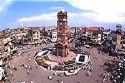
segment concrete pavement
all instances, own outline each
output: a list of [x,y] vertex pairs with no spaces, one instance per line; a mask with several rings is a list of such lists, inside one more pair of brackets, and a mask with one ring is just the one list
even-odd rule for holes
[[[91,75],[89,76],[86,75],[87,71],[88,70],[80,70],[78,73],[78,75],[70,76],[69,77],[65,76],[55,76],[54,77],[53,72],[46,70],[37,65],[34,60],[32,55],[41,48],[44,47],[48,47],[45,45],[42,46],[39,46],[35,48],[26,49],[24,53],[22,55],[18,56],[14,56],[12,60],[11,59],[10,63],[15,65],[17,68],[17,70],[11,70],[13,69],[8,70],[8,72],[13,71],[13,80],[11,76],[11,83],[20,83],[21,81],[25,81],[26,83],[30,83],[30,81],[33,81],[35,83],[59,83],[57,82],[63,80],[64,83],[79,83],[77,82],[82,83],[102,83],[102,79],[99,76],[104,73],[103,67],[99,66],[109,59],[110,59],[114,58],[106,55],[98,54],[98,50],[97,52],[96,48],[92,48],[91,51],[90,60],[91,58],[92,66],[93,70]],[[32,57],[30,61],[28,58],[28,53],[31,52],[32,52],[31,55]],[[48,76],[52,76],[53,78],[51,81],[50,79],[49,81]],[[28,67],[26,68],[19,65],[21,64],[23,64]],[[32,69],[27,68],[29,67],[29,65]],[[111,83],[109,80],[108,83]],[[22,51],[21,49],[18,51]]]

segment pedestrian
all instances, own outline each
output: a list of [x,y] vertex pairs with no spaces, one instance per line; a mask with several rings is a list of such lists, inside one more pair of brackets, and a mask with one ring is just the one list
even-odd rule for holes
[[27,72],[28,76],[29,74],[29,69]]
[[13,77],[13,72],[11,70],[10,72]]
[[22,67],[24,67],[24,64],[22,64]]
[[14,80],[14,77],[12,75],[11,79]]
[[38,69],[38,66],[36,66],[36,69]]
[[14,70],[17,70],[17,67],[14,67]]
[[31,65],[30,67],[29,65],[29,69],[32,69]]
[[29,56],[29,61],[31,61],[31,58]]
[[21,83],[26,83],[23,81],[21,81]]
[[57,82],[60,83],[60,80],[58,78]]
[[91,71],[87,71],[87,76],[90,76],[91,75]]
[[35,83],[32,81],[30,81],[30,83]]
[[11,66],[8,65],[7,68],[10,69],[11,69]]
[[10,66],[10,64],[11,66],[10,61],[8,65]]
[[15,65],[13,63],[12,66],[13,70],[15,67]]
[[27,70],[27,65],[25,65],[24,66]]
[[60,83],[65,83],[62,81],[60,81]]

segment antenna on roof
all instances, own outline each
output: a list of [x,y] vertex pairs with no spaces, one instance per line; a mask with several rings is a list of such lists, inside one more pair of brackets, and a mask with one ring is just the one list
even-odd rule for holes
[[20,26],[23,27],[24,27],[23,23],[20,23]]
[[64,14],[65,11],[66,10],[62,8],[61,10]]

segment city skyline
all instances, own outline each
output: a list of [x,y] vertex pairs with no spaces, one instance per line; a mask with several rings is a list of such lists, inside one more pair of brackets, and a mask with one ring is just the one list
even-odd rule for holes
[[110,0],[101,0],[103,1],[98,0],[94,0],[93,2],[89,0],[88,1],[82,0],[83,1],[77,0],[52,0],[54,1],[46,0],[1,0],[0,3],[0,30],[2,30],[8,28],[16,28],[21,26],[22,23],[25,26],[56,26],[56,23],[57,19],[56,15],[59,10],[63,8],[64,9],[68,12],[68,25],[71,26],[98,26],[106,28],[114,29],[116,28],[114,28],[117,23],[123,25],[123,29],[125,30],[124,25],[125,19],[125,11],[124,0],[114,0],[116,1]]

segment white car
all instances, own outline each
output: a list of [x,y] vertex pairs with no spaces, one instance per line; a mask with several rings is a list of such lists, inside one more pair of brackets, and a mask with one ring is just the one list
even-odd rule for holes
[[88,48],[92,48],[91,47],[90,45],[84,45],[84,47]]
[[61,75],[64,75],[64,71],[57,71],[53,74],[59,76]]
[[0,60],[0,66],[3,66],[3,62],[4,61]]
[[63,73],[67,76],[73,75],[77,75],[78,71],[77,73],[77,70],[68,70],[70,71],[66,71]]

